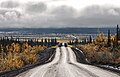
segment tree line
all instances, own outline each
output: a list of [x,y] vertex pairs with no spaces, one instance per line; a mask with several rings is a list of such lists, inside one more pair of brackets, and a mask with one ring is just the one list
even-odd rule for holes
[[39,53],[43,52],[43,50],[51,46],[57,45],[57,43],[58,43],[56,38],[52,39],[46,39],[48,38],[42,39],[30,39],[22,40],[18,38],[13,38],[12,36],[10,37],[2,37],[0,40],[0,72],[3,71],[14,70],[12,69],[20,68],[28,64],[34,64],[38,59],[39,61],[40,57]]
[[0,42],[1,45],[4,46],[9,45],[7,44],[18,43],[21,45],[25,43],[27,43],[32,46],[38,45],[45,46],[54,46],[58,44],[57,39],[56,38],[52,39],[48,39],[50,38],[46,39],[48,38],[42,39],[38,40],[40,39],[29,39],[21,40],[18,38],[14,38],[11,36],[10,38],[6,37],[1,37]]
[[[95,39],[93,39],[93,36],[90,35],[89,38],[84,38],[81,42],[78,38],[75,38],[76,39],[70,40],[68,43],[68,44],[70,44],[70,45],[75,45],[75,46],[79,44],[88,44],[88,43],[95,43],[95,44],[98,44],[99,43],[100,46],[104,44],[102,44],[104,42],[104,43],[106,47],[110,47],[113,46],[114,49],[114,48],[119,46],[119,40],[120,40],[120,28],[119,28],[119,25],[117,25],[116,32],[115,35],[112,36],[111,33],[110,29],[108,29],[108,31],[107,31],[107,38],[105,39],[104,34],[103,33],[98,33],[98,34]],[[108,40],[106,41],[106,40]],[[105,43],[106,42],[106,43]]]

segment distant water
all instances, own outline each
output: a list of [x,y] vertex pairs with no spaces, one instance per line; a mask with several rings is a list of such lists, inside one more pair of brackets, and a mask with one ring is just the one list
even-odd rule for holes
[[115,28],[98,28],[100,29],[96,28],[19,28],[21,29],[15,28],[12,28],[8,29],[0,29],[0,33],[11,33],[15,34],[13,33],[18,34],[49,34],[53,33],[58,34],[97,34],[99,32],[103,32],[101,33],[107,34],[108,29],[112,30],[111,31],[111,34],[115,34],[116,30]]

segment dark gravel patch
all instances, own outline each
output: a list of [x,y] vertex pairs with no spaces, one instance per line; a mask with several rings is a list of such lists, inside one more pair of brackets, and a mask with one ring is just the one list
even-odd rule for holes
[[72,48],[72,49],[74,52],[76,56],[77,60],[77,62],[84,63],[84,64],[88,64],[87,60],[85,56],[82,51],[81,51],[76,48]]

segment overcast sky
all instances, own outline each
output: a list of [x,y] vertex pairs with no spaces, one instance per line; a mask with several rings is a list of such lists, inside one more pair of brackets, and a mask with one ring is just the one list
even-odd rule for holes
[[120,0],[0,0],[0,28],[39,28],[47,28],[51,27],[55,28],[62,27],[114,27],[117,25],[115,24],[120,24]]

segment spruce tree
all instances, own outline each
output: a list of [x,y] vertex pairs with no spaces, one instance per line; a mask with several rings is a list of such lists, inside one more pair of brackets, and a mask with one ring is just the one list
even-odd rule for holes
[[50,47],[50,39],[48,37],[48,47]]
[[78,43],[78,39],[76,37],[75,42],[75,47]]
[[55,45],[57,45],[57,39],[56,38],[54,39]]
[[70,39],[69,44],[72,45],[72,41]]
[[43,39],[41,39],[41,40],[41,44],[43,47],[44,43]]
[[90,35],[89,39],[89,43],[92,43],[92,36]]
[[110,47],[111,45],[111,41],[110,30],[108,30],[108,39],[107,46]]
[[54,46],[54,39],[51,39],[51,46]]
[[46,47],[47,45],[47,39],[45,37],[45,43],[44,41]]
[[119,27],[117,23],[117,29],[116,40],[116,45],[118,46],[119,34]]

